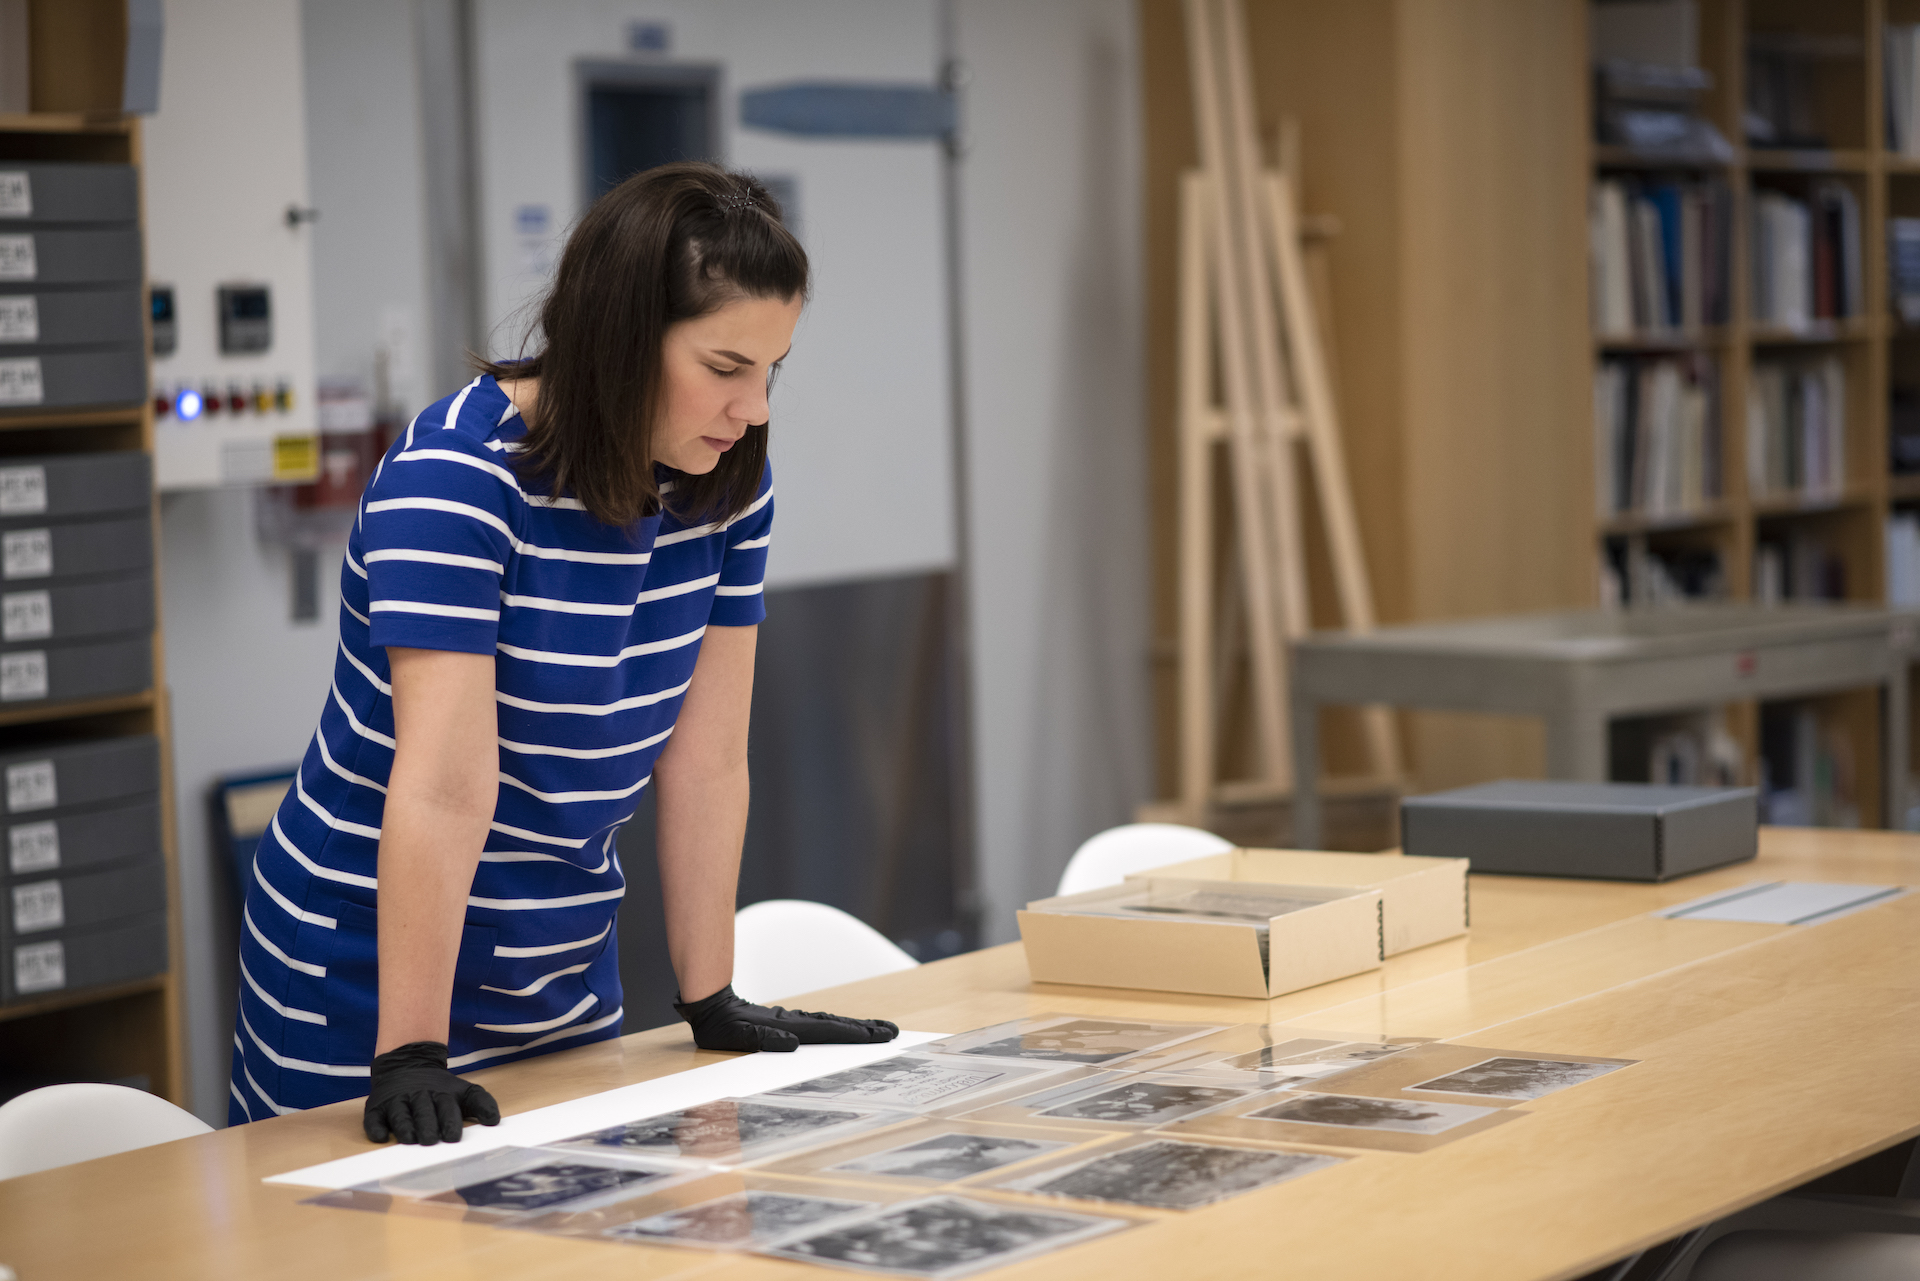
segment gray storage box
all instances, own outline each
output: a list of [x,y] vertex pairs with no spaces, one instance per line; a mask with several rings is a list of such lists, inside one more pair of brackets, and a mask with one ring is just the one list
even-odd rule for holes
[[104,641],[15,647],[0,653],[0,705],[13,706],[32,703],[73,701],[136,693],[149,688],[152,674],[151,637],[137,635]]
[[58,817],[23,816],[6,824],[4,836],[0,836],[0,883],[88,870],[109,864],[162,857],[159,803],[156,795],[135,802],[81,810]]
[[159,790],[160,772],[158,740],[149,734],[125,737],[47,744],[0,754],[0,810],[9,815],[59,816],[66,812],[141,797]]
[[152,502],[152,468],[149,456],[143,451],[109,452],[0,459],[0,529],[10,529],[42,523],[47,519],[64,519],[118,512],[147,512]]
[[42,524],[0,531],[0,581],[40,584],[46,582],[148,569],[152,562],[152,530],[150,520],[144,516],[136,518]]
[[13,198],[0,209],[0,227],[48,223],[130,222],[139,217],[137,179],[133,166],[109,163],[0,161],[0,184]]
[[135,345],[94,350],[60,351],[29,355],[0,355],[0,412],[11,414],[35,413],[50,408],[144,404],[148,387],[144,348]]
[[0,939],[9,945],[32,940],[35,935],[55,936],[62,931],[87,929],[136,916],[166,904],[165,863],[157,857],[127,865],[73,874],[15,878],[0,909]]
[[1470,859],[1472,872],[1657,882],[1752,858],[1757,854],[1758,801],[1755,789],[1658,786],[1640,784],[1539,781],[1504,781],[1403,800],[1401,812],[1402,847],[1407,855]]
[[0,653],[42,647],[48,642],[82,641],[115,635],[150,634],[155,623],[154,590],[151,574],[138,573],[60,586],[16,588],[0,592]]
[[76,285],[120,282],[139,283],[143,278],[140,232],[137,223],[96,229],[40,230],[11,229],[0,223],[0,282],[31,282],[41,285]]
[[143,300],[138,288],[126,287],[34,291],[17,286],[0,289],[0,353],[25,354],[50,348],[108,344],[139,346],[143,341]]
[[167,923],[164,909],[104,927],[63,931],[50,938],[27,938],[0,948],[0,1002],[29,1000],[61,991],[133,980],[165,972],[168,962]]

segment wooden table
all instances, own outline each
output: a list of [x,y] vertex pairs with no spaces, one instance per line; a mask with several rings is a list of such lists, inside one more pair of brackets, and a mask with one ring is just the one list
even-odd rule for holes
[[[1920,1133],[1920,894],[1812,928],[1663,920],[1648,911],[1760,878],[1920,884],[1920,837],[1765,830],[1760,861],[1656,886],[1476,876],[1472,936],[1399,955],[1380,970],[1268,1002],[1030,985],[1019,946],[995,948],[836,990],[807,1004],[893,1019],[911,1029],[956,1031],[1054,1009],[1114,1016],[1295,1024],[1365,1035],[1425,1036],[1496,1048],[1640,1059],[1642,1065],[1526,1105],[1533,1115],[1421,1155],[1375,1154],[1297,1181],[994,1273],[1011,1279],[1276,1277],[1536,1279],[1574,1277]],[[574,1241],[479,1226],[302,1206],[303,1190],[261,1184],[260,1178],[366,1149],[352,1102],[0,1183],[0,1259],[27,1281],[69,1278],[488,1279],[833,1276],[828,1271],[762,1259]],[[715,1061],[676,1026],[475,1074],[512,1113]]]

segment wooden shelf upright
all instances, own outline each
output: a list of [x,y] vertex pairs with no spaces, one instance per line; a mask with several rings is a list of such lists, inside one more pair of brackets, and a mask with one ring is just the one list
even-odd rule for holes
[[[165,872],[168,966],[162,971],[129,981],[59,990],[0,1005],[0,1085],[14,1086],[59,1080],[119,1080],[136,1082],[179,1105],[187,1105],[183,1039],[182,937],[162,630],[157,620],[159,531],[157,500],[151,507],[156,624],[152,636],[152,681],[147,690],[115,697],[10,708],[0,714],[0,752],[35,744],[139,735],[154,735],[160,746],[159,808]],[[9,161],[76,161],[133,165],[137,175],[142,164],[140,123],[136,117],[100,113],[62,111],[0,115],[0,167]],[[155,424],[150,395],[143,405],[26,414],[0,413],[0,467],[12,458],[99,452],[153,451]]]

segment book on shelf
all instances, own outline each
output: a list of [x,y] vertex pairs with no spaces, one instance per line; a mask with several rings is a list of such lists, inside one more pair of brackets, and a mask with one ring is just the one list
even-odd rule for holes
[[1748,145],[1759,148],[1818,150],[1833,145],[1818,118],[1817,104],[1820,94],[1820,62],[1858,58],[1862,48],[1859,38],[1848,35],[1823,35],[1800,32],[1749,31],[1746,44],[1745,106],[1741,120]]
[[1793,602],[1841,601],[1847,597],[1846,563],[1818,538],[1804,531],[1797,531],[1784,535],[1763,535],[1755,548],[1752,598],[1762,606]]
[[1893,310],[1904,325],[1920,325],[1920,218],[1906,217],[1888,218],[1888,261],[1890,276],[1890,288]]
[[1886,575],[1886,600],[1888,605],[1897,608],[1920,608],[1920,513],[1910,509],[1894,511],[1887,520],[1885,557]]
[[1883,37],[1885,129],[1886,145],[1891,152],[1920,159],[1920,24],[1886,24]]
[[1591,198],[1589,227],[1594,329],[1603,338],[1690,331],[1726,322],[1728,311],[1728,250],[1731,200],[1724,182],[1645,182],[1629,178],[1607,178],[1595,184]]
[[1726,584],[1719,553],[1711,548],[1695,547],[1665,548],[1649,547],[1643,538],[1624,539],[1608,539],[1602,547],[1600,569],[1600,603],[1603,608],[1634,607],[1669,607],[1726,598]]
[[1842,319],[1862,313],[1864,297],[1858,196],[1844,182],[1824,181],[1813,184],[1808,201],[1769,188],[1755,192],[1752,217],[1753,318],[1757,324],[1795,330],[1809,329],[1815,321]]
[[1798,495],[1817,498],[1838,496],[1844,490],[1846,471],[1846,370],[1838,355],[1829,355],[1809,360],[1761,360],[1752,366],[1747,404],[1747,450],[1749,487],[1755,497]]
[[1682,516],[1699,510],[1721,496],[1719,410],[1713,360],[1701,353],[1676,356],[1603,358],[1594,379],[1597,508],[1602,519],[1634,512],[1654,519]]
[[1857,799],[1857,779],[1851,746],[1845,735],[1823,724],[1815,707],[1807,702],[1762,703],[1760,719],[1760,802],[1762,823],[1785,826],[1859,828],[1861,820]]

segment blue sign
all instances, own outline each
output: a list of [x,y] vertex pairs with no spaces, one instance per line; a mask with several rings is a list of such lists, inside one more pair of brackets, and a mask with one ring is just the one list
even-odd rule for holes
[[802,136],[944,140],[952,134],[957,122],[953,95],[930,85],[845,82],[805,82],[742,92],[740,120],[748,127]]

